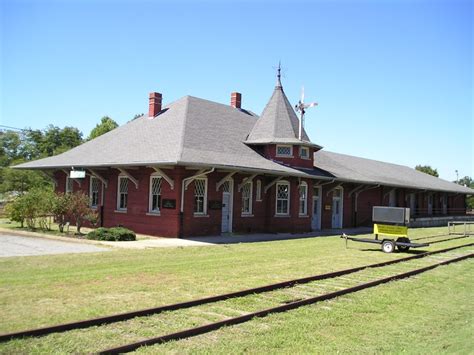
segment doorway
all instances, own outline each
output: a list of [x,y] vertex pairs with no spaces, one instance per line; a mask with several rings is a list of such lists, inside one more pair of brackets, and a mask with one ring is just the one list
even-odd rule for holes
[[233,187],[233,180],[231,179],[224,182],[223,186],[222,205],[222,212],[221,233],[232,233],[232,219],[233,201],[232,197]]
[[342,228],[343,224],[343,191],[342,187],[338,187],[340,188],[336,188],[333,192],[332,203],[332,228]]
[[321,230],[321,186],[315,186],[313,189],[313,200],[312,221],[312,229],[313,231],[317,230]]

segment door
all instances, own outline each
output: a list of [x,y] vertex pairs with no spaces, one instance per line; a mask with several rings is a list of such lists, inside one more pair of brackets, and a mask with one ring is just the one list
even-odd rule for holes
[[226,233],[230,232],[230,192],[223,192],[222,205],[222,224],[221,231],[222,233]]
[[313,192],[313,197],[312,224],[312,230],[320,230],[321,228],[321,187],[314,187]]
[[342,228],[342,218],[343,208],[342,203],[343,205],[342,197],[343,195],[342,188],[338,188],[333,191],[332,210],[332,228]]
[[432,215],[433,211],[433,195],[431,194],[429,194],[427,198],[428,200],[428,214],[431,215]]
[[416,212],[416,196],[413,192],[411,195],[410,193],[410,216],[413,217],[415,216]]

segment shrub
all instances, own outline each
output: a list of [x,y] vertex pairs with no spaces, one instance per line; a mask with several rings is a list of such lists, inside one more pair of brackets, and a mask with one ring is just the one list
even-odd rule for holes
[[107,241],[132,241],[136,240],[136,234],[132,231],[128,229],[122,227],[104,228],[102,227],[95,230],[87,234],[87,239]]
[[8,203],[6,207],[6,211],[9,218],[13,221],[21,222],[20,223],[23,228],[25,221],[28,228],[35,229],[38,223],[39,228],[42,230],[50,230],[50,223],[48,219],[53,209],[53,204],[54,194],[51,190],[39,189],[33,189],[22,195],[17,196],[14,200]]

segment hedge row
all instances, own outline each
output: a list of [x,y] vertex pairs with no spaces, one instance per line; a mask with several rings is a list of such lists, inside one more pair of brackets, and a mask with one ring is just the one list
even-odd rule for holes
[[104,228],[102,227],[88,233],[87,238],[88,239],[106,241],[132,241],[136,240],[136,234],[132,231],[128,229],[122,227]]

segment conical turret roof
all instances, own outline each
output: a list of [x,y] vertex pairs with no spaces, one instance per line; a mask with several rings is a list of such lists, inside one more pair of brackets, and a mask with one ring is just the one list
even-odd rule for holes
[[274,144],[288,144],[312,146],[320,149],[323,148],[311,142],[303,127],[301,139],[298,139],[299,135],[299,120],[288,99],[286,96],[279,80],[277,80],[277,84],[273,93],[262,114],[255,124],[247,138],[245,143],[251,145]]

